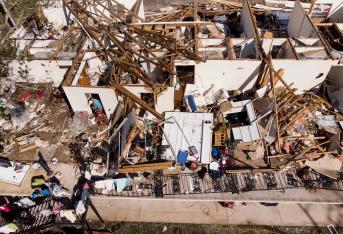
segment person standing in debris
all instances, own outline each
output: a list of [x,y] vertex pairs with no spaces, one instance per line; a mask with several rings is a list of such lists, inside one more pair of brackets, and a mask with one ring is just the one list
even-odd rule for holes
[[100,101],[101,100],[99,100],[95,98],[93,98],[93,99],[89,101],[89,105],[90,104],[92,108],[95,112],[100,111],[102,112],[103,111],[103,107]]

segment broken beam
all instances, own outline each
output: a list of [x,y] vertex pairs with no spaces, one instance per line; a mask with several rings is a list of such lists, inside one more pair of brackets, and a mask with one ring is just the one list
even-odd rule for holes
[[184,21],[186,22],[180,21],[176,21],[172,22],[155,22],[137,23],[132,23],[127,25],[130,26],[136,26],[153,25],[167,25],[184,26],[203,25],[208,25],[212,24],[212,22],[196,21]]
[[142,172],[159,170],[167,168],[172,166],[173,164],[173,162],[168,161],[166,162],[151,163],[145,164],[139,164],[124,166],[117,171],[120,173],[129,173]]
[[120,85],[114,82],[112,82],[113,87],[119,92],[131,99],[146,110],[152,114],[157,118],[160,120],[162,120],[164,119],[163,115],[158,112],[153,108],[151,107],[145,102],[127,89]]

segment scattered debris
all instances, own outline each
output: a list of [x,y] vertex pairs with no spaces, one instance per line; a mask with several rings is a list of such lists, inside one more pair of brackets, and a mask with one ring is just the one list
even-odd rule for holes
[[[86,8],[83,0],[64,0],[54,6],[40,7],[10,34],[6,42],[15,48],[0,64],[0,153],[4,155],[0,160],[0,180],[20,186],[28,171],[44,169],[45,173],[31,177],[32,199],[16,201],[21,206],[35,206],[36,199],[75,197],[71,206],[58,200],[53,209],[40,210],[40,215],[47,217],[55,215],[74,223],[87,212],[89,193],[132,195],[152,195],[163,197],[169,185],[175,194],[203,193],[203,183],[211,183],[211,192],[246,192],[255,190],[258,186],[256,176],[263,180],[268,190],[278,190],[277,173],[286,173],[287,187],[296,187],[302,182],[307,189],[317,189],[316,183],[307,178],[313,172],[323,189],[333,185],[332,180],[340,180],[342,169],[342,126],[341,81],[336,81],[342,76],[343,26],[339,23],[317,18],[328,16],[329,3],[317,4],[304,4],[297,1],[267,1],[263,4],[250,5],[246,0],[239,4],[231,1],[211,0],[203,3],[175,5],[145,14],[142,1],[125,1],[121,4],[114,1],[107,5],[88,2]],[[73,163],[75,170],[71,173],[80,179],[74,191],[68,191],[59,180],[65,173],[54,169],[63,162]],[[11,223],[2,227],[5,232],[22,228],[18,223]],[[180,186],[180,177],[187,176],[186,187]],[[223,206],[234,209],[235,203],[226,201]],[[244,182],[244,186],[238,184],[238,177]],[[291,172],[297,171],[298,180]]]

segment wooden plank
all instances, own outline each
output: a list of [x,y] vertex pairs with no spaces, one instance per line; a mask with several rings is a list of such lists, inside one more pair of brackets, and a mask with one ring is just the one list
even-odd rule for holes
[[243,6],[243,4],[227,0],[210,0],[208,1],[213,2],[220,3],[226,5],[230,7],[242,8]]
[[158,112],[153,108],[151,107],[145,102],[140,98],[121,85],[114,82],[110,83],[114,86],[114,89],[126,96],[135,102],[143,108],[155,116],[157,119],[162,120],[163,120],[163,115]]
[[30,144],[29,144],[22,146],[19,147],[19,152],[21,153],[29,151],[35,149],[36,149],[39,147],[34,143]]
[[140,17],[139,16],[139,9],[140,9],[142,4],[142,0],[138,0],[135,5],[135,7],[133,13],[134,17],[133,15],[133,20],[134,22],[138,22]]
[[236,59],[236,57],[233,44],[231,38],[229,37],[226,38],[227,55],[227,59],[232,60]]
[[117,171],[120,173],[126,173],[143,172],[149,171],[160,170],[165,169],[172,166],[173,164],[173,162],[169,161],[165,162],[151,163],[143,164],[139,164],[124,166]]
[[309,147],[300,152],[299,154],[294,157],[288,162],[285,164],[281,166],[280,167],[281,170],[285,170],[286,168],[290,166],[299,159],[312,149],[315,148],[317,148],[322,145],[329,143],[331,141],[327,141],[316,145],[312,147]]
[[212,22],[202,21],[175,21],[171,22],[152,22],[138,23],[134,23],[128,24],[129,27],[147,26],[153,25],[157,26],[158,25],[166,25],[181,26],[185,26],[202,25],[209,25],[213,24]]
[[311,5],[308,11],[308,15],[310,15],[311,16],[313,11],[315,7],[316,0],[311,0]]
[[[194,25],[194,53],[197,54],[198,54],[199,45],[198,44],[198,31],[199,33],[198,25]],[[194,13],[193,17],[194,21],[198,21],[198,10],[197,12],[198,6],[198,0],[192,0],[194,1],[193,8],[194,6],[194,10],[193,14]]]
[[[269,69],[270,77],[269,76],[271,88],[272,89],[272,93],[274,101],[274,110],[276,126],[276,137],[277,151],[279,151],[281,150],[280,141],[280,131],[279,126],[278,109],[278,104],[276,100],[276,96],[275,91],[273,73],[271,69]],[[270,53],[269,58],[269,63],[272,64],[272,57]]]
[[243,151],[239,149],[235,149],[235,152],[233,158],[238,161],[242,163],[255,169],[256,169],[260,168],[256,166],[248,160],[244,158],[246,157],[246,155]]
[[244,169],[230,170],[226,170],[225,173],[229,174],[233,174],[250,173],[267,172],[277,171],[274,169],[265,168],[261,168],[259,169]]
[[294,93],[293,90],[294,89],[291,89],[290,85],[287,84],[283,79],[277,72],[273,67],[271,63],[265,58],[264,59],[264,60],[269,68],[274,74],[282,83],[287,89],[289,92]]

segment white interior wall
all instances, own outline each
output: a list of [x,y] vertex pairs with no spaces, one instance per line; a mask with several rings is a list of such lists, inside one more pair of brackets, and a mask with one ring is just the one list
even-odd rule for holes
[[[53,26],[62,27],[68,24],[66,14],[69,14],[69,10],[65,7],[65,9],[61,0],[56,0],[53,6],[45,8],[43,8],[43,12],[48,21],[53,23],[55,25]],[[70,17],[73,18],[73,16]]]
[[226,47],[205,47],[203,48],[199,48],[199,51],[202,52],[209,52],[214,51],[223,52],[227,50]]
[[271,39],[263,39],[262,43],[262,47],[266,54],[270,54],[269,53],[272,49],[273,44],[273,40]]
[[[241,58],[258,58],[258,54],[256,48],[255,40],[253,39],[237,38],[232,38],[231,40],[234,47],[242,46],[241,47]],[[198,51],[204,51],[209,52],[214,51],[223,52],[227,50],[226,46],[225,39],[202,39],[200,40],[201,46]]]
[[303,43],[307,46],[321,46],[322,44],[319,39],[320,38],[297,38],[297,40],[301,41]]
[[114,89],[109,88],[87,87],[76,87],[65,86],[63,89],[68,100],[74,112],[78,112],[82,111],[87,112],[91,115],[92,111],[88,103],[87,99],[86,94],[98,94],[100,98],[105,112],[107,117],[110,118],[111,115],[114,111],[118,103],[118,100],[116,95]]
[[[53,49],[49,47],[50,43],[51,43],[55,40],[35,40],[29,50],[30,54],[35,58],[40,58],[45,57],[43,58],[48,59],[48,55],[52,50]],[[20,41],[24,41],[19,39],[17,42]],[[22,43],[20,42],[19,42],[20,44]]]
[[[330,70],[332,65],[338,63],[331,60],[310,60],[273,60],[273,65],[275,70],[284,69],[284,73],[283,80],[288,84],[294,83],[293,87],[298,89],[296,93],[301,93],[304,91],[314,88],[323,82],[327,76]],[[324,74],[319,77],[321,78],[315,78],[322,73]],[[279,86],[282,86],[281,82],[277,82]]]
[[[155,109],[157,112],[162,113],[168,111],[173,111],[174,109],[174,88],[172,87],[167,87],[164,91],[157,96],[157,100],[156,102]],[[127,85],[129,86],[124,86],[124,87],[137,96],[140,97],[142,93],[153,93],[152,89],[146,86],[142,86],[136,85],[138,86],[132,85]]]
[[244,62],[237,60],[207,60],[206,62],[197,64],[195,66],[195,84],[200,88],[209,88],[213,83],[217,89],[224,88],[222,89],[232,90],[241,89],[246,90],[252,88],[254,83],[257,78],[261,62],[257,60],[244,60]]
[[[226,47],[226,44],[225,39],[210,38],[207,38],[203,39],[199,39],[199,47],[211,47],[215,46],[222,47]],[[241,45],[248,44],[254,41],[254,39],[238,38],[231,38],[232,43],[234,46],[239,45]]]
[[199,47],[202,48],[200,47],[216,46],[225,46],[225,39],[208,38],[204,39],[198,39]]
[[327,54],[324,47],[322,46],[314,46],[312,47],[296,47],[295,50],[297,53],[309,53],[309,54],[318,52],[319,50],[321,56],[317,55],[318,56],[320,56],[317,58],[328,58]]
[[[18,82],[43,83],[47,83],[52,82],[55,87],[57,87],[63,82],[64,76],[68,69],[66,66],[71,66],[72,60],[68,61],[64,61],[63,64],[59,61],[55,60],[39,60],[25,61],[13,60],[8,64],[9,74],[8,79]],[[27,77],[23,75],[27,71]]]
[[271,51],[273,46],[275,45],[277,46],[281,45],[287,41],[287,39],[283,38],[274,38],[272,39],[263,39],[262,42],[262,47],[267,54]]
[[241,14],[241,19],[240,26],[241,26],[244,33],[248,38],[252,38],[255,36],[254,29],[250,15],[247,3],[248,2],[244,0],[243,2],[243,6]]
[[[261,61],[257,60],[244,60],[244,63],[240,60],[207,60],[206,62],[197,64],[190,61],[185,61],[179,62],[175,65],[195,65],[195,84],[198,89],[207,89],[214,85],[214,89],[218,89],[235,90],[240,89],[244,91],[252,88],[256,81],[260,69]],[[333,64],[337,64],[337,61],[327,60],[303,60],[281,59],[277,59],[273,60],[274,70],[284,69],[284,74],[283,78],[287,84],[293,83],[293,87],[297,88],[299,93],[314,88],[324,81]],[[282,85],[280,81],[277,85]]]
[[298,0],[295,3],[293,10],[289,18],[289,21],[287,29],[289,37],[293,37],[297,38],[300,37],[317,37],[314,30],[312,25],[304,10]]
[[[85,66],[87,63],[89,61],[94,58],[96,60],[98,60],[97,56],[95,52],[86,52],[81,62],[75,75],[74,76],[71,84],[74,85],[76,85],[78,82]],[[100,63],[102,62],[99,59]],[[88,71],[91,72],[93,71]],[[99,68],[100,70],[100,67]]]

